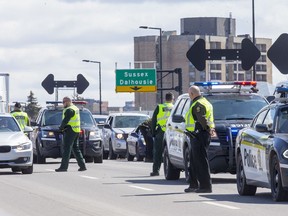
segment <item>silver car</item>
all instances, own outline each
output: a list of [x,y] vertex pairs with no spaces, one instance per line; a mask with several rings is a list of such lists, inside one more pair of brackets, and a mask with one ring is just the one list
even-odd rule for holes
[[33,129],[30,127],[25,127],[23,132],[21,129],[16,119],[7,113],[8,114],[0,114],[0,168],[11,168],[13,172],[21,172],[24,174],[33,174],[33,161],[32,142],[25,133],[30,133]]
[[105,159],[109,158],[110,159],[115,159],[119,156],[126,157],[127,151],[127,144],[126,140],[128,136],[128,134],[132,132],[137,126],[145,121],[150,118],[149,115],[138,113],[113,113],[109,115],[109,116],[104,125],[103,132],[103,158]]

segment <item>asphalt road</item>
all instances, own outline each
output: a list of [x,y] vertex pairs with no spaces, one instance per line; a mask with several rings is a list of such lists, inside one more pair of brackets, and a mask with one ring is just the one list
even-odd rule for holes
[[77,172],[78,166],[72,158],[68,172],[62,173],[57,173],[53,170],[59,166],[59,160],[50,159],[47,164],[34,164],[34,173],[31,175],[23,175],[19,173],[12,173],[10,169],[0,169],[0,216],[61,216],[99,216],[97,215],[114,216],[141,216],[145,215],[154,216],[170,215],[177,216],[187,215],[204,216],[210,215],[217,216],[257,215],[265,216],[275,215],[279,216],[283,215],[287,215],[287,202],[276,203],[271,200],[270,190],[258,188],[256,195],[251,197],[242,197],[237,194],[235,175],[225,174],[212,175],[213,183],[213,193],[207,194],[184,193],[184,190],[187,186],[182,173],[182,179],[175,181],[166,181],[161,170],[161,175],[156,177],[150,177],[149,174],[151,170],[152,164],[143,162],[128,162],[125,160],[115,160],[117,161],[104,160],[104,164],[95,164],[91,163],[87,164],[88,171],[82,172]]

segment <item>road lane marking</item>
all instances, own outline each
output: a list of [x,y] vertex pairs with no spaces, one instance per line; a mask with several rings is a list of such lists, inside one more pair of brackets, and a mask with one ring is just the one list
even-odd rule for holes
[[141,187],[139,186],[129,185],[129,187],[135,188],[147,191],[155,191],[153,189]]
[[240,208],[228,205],[226,205],[218,203],[206,201],[202,202],[204,203],[216,206],[230,209],[236,210],[240,209]]
[[55,169],[46,169],[46,171],[55,172]]
[[95,180],[100,178],[90,176],[82,175],[80,175],[80,177],[90,179],[92,179]]

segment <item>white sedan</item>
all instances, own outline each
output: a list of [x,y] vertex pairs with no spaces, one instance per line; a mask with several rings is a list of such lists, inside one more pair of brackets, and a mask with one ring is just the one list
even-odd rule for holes
[[13,172],[21,172],[24,174],[33,174],[33,158],[32,143],[25,133],[31,132],[33,129],[30,127],[25,127],[23,132],[21,129],[16,119],[9,114],[5,114],[1,113],[0,116],[0,168],[11,168]]

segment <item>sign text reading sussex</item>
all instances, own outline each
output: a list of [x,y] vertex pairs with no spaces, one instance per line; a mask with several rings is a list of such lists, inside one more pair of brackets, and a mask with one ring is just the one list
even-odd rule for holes
[[118,69],[120,70],[116,70],[116,92],[153,92],[157,91],[156,74],[156,70],[154,69]]

